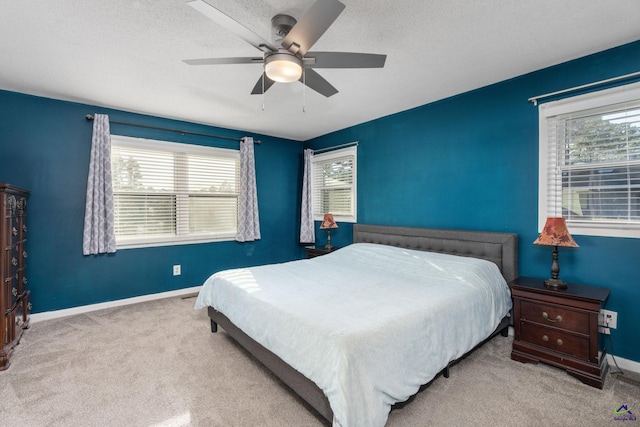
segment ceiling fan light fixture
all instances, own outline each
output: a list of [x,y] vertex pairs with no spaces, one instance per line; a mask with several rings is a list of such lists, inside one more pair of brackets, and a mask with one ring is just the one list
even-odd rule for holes
[[267,77],[276,82],[285,83],[295,82],[295,81],[299,80],[302,74],[302,61],[299,57],[287,52],[277,52],[266,57],[264,69]]

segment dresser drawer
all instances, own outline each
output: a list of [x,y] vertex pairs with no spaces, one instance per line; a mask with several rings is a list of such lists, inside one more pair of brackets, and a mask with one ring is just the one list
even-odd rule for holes
[[7,249],[7,258],[9,261],[12,268],[16,268],[20,265],[22,256],[21,251],[21,245],[19,244],[15,244],[8,248]]
[[578,358],[584,360],[589,360],[589,345],[590,341],[588,336],[583,336],[577,335],[561,330],[521,321],[521,336],[524,341]]
[[589,313],[578,311],[567,308],[550,305],[528,300],[521,300],[520,315],[521,319],[555,327],[558,328],[583,334],[589,334]]
[[22,294],[27,290],[28,280],[26,276],[26,269],[22,268],[24,269],[19,269],[17,275],[15,276],[16,280],[16,286],[18,290],[18,295]]
[[2,291],[4,294],[5,307],[5,311],[7,311],[13,307],[16,303],[19,297],[23,293],[18,284],[17,274],[15,275],[4,279],[2,286],[3,287]]
[[13,342],[15,333],[15,329],[14,325],[15,321],[15,314],[13,310],[6,313],[2,313],[1,315],[4,316],[3,324],[2,337],[3,335],[2,344],[3,347],[7,346]]
[[20,239],[20,234],[21,222],[19,217],[12,216],[6,220],[8,220],[8,227],[7,231],[5,235],[5,240],[2,245],[6,247],[16,244]]
[[29,327],[30,312],[29,293],[26,293],[11,310],[4,314],[5,318],[4,327],[4,340],[3,345],[7,345],[13,347],[18,344],[18,340],[21,335],[23,330]]
[[15,215],[17,205],[17,201],[16,196],[12,194],[4,193],[4,198],[3,202],[5,211],[7,213],[4,215]]
[[14,311],[15,319],[15,324],[17,329],[25,329],[29,327],[30,309],[31,305],[29,301],[30,296],[30,292],[27,291],[19,298],[15,307],[15,313]]

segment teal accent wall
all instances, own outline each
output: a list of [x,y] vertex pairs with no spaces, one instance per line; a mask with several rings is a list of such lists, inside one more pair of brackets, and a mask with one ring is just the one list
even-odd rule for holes
[[[532,73],[403,112],[365,123],[308,141],[305,146],[316,149],[358,140],[358,223],[515,232],[519,235],[519,270],[521,275],[545,278],[550,276],[551,248],[532,245],[537,236],[538,188],[538,111],[528,99],[534,96],[640,71],[640,41]],[[560,275],[564,280],[610,288],[611,292],[606,307],[618,312],[618,329],[612,331],[615,355],[640,362],[640,239],[591,237],[575,235],[579,249],[560,249]],[[350,224],[339,223],[340,229],[332,233],[333,245],[345,245],[351,241]],[[318,230],[318,237],[324,238],[322,230]]]
[[[32,190],[29,199],[28,275],[34,313],[49,311],[198,286],[211,274],[222,269],[287,261],[303,257],[304,251],[297,243],[298,234],[302,143],[260,135],[250,135],[262,141],[255,151],[262,239],[253,243],[223,242],[119,250],[114,255],[82,256],[82,237],[87,176],[93,123],[84,119],[86,114],[105,113],[113,120],[240,138],[246,135],[241,132],[164,119],[10,92],[0,91],[0,180]],[[238,149],[238,142],[112,124],[111,133],[139,137]],[[172,276],[173,264],[182,264],[182,276]]]

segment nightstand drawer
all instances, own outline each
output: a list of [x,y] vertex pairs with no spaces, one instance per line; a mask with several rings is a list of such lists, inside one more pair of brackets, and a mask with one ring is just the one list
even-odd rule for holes
[[537,325],[525,322],[521,322],[521,336],[524,341],[575,357],[584,360],[589,360],[589,345],[590,341],[588,336],[581,336],[555,329]]
[[526,300],[522,300],[520,312],[521,319],[580,333],[585,334],[589,334],[589,313],[582,312],[569,309]]

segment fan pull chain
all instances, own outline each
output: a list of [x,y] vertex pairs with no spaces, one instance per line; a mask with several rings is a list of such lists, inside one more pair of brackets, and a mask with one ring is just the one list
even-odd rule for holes
[[262,111],[265,111],[265,93],[264,86],[265,74],[263,71],[261,82],[262,80]]
[[306,113],[306,73],[303,67],[303,75],[302,73],[303,81],[303,101],[302,112],[305,113]]

